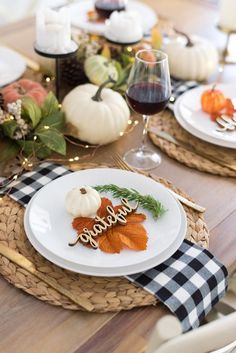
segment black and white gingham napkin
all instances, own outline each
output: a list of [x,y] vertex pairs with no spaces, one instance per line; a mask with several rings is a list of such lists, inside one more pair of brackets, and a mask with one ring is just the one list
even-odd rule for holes
[[172,92],[171,98],[168,104],[168,108],[173,111],[174,109],[174,104],[178,97],[189,90],[194,88],[198,86],[198,83],[195,81],[184,81],[176,80],[172,78],[171,80]]
[[[225,293],[227,286],[227,270],[210,252],[186,240],[185,240],[177,251],[165,262],[147,271],[125,277],[130,281],[143,288],[154,295],[172,311],[178,318],[182,324],[184,332],[189,330],[198,326],[200,322]],[[10,187],[2,188],[1,192],[7,194],[22,205],[26,206],[35,193],[42,187],[52,180],[72,172],[65,167],[49,163],[43,163],[33,171],[25,173],[12,183]]]

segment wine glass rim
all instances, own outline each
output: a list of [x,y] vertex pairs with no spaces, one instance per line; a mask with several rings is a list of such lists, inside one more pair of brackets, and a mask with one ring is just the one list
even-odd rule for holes
[[[140,61],[146,63],[151,63],[153,64],[162,62],[166,60],[168,60],[168,55],[162,51],[161,50],[153,49],[142,49],[140,50],[136,53],[135,58]],[[140,54],[144,52],[152,52],[157,54],[161,54],[162,56],[162,58],[155,60],[156,61],[150,60],[146,60],[139,57]]]

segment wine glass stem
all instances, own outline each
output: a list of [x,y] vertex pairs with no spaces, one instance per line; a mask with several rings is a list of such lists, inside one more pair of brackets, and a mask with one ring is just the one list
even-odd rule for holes
[[141,150],[143,150],[146,145],[147,137],[148,128],[149,116],[145,115],[143,115],[144,129],[143,127],[142,143],[140,149]]

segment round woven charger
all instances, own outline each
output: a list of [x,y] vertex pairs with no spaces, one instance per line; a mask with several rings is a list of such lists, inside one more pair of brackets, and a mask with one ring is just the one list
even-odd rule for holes
[[[7,196],[5,196],[0,204],[0,242],[14,249],[26,257],[34,263],[39,271],[55,279],[60,284],[71,291],[74,295],[86,298],[93,306],[93,311],[101,312],[127,310],[137,306],[154,305],[157,303],[157,299],[142,288],[138,288],[126,279],[122,277],[111,278],[88,276],[73,273],[58,267],[45,259],[38,253],[34,249],[29,242],[24,231],[23,222],[25,208],[20,205]],[[8,282],[41,300],[51,304],[74,310],[84,310],[78,306],[30,273],[11,262],[3,256],[0,256],[0,272]],[[202,215],[189,208],[184,206],[187,216],[188,224],[187,239],[208,249],[209,241],[209,233]],[[175,191],[188,198],[188,196],[176,188],[170,183],[164,179],[154,178],[158,181]],[[81,166],[80,169],[95,167],[95,165],[90,164]]]
[[[164,111],[164,112],[150,119],[150,127],[154,127],[167,132],[171,135],[189,144],[199,151],[206,152],[213,156],[218,156],[225,160],[228,163],[234,163],[236,166],[236,155],[235,150],[216,146],[199,139],[190,134],[181,127],[176,120],[172,112],[168,111]],[[225,176],[236,177],[236,172],[228,168],[213,162],[183,148],[158,137],[154,134],[150,132],[150,137],[153,143],[163,151],[170,157],[191,168],[217,175]]]

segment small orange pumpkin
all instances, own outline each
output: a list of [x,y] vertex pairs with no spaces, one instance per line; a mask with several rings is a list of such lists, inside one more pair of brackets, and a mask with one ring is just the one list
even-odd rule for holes
[[221,91],[215,89],[215,86],[213,86],[213,88],[209,90],[204,91],[201,97],[201,102],[202,110],[207,113],[212,114],[214,114],[220,111],[225,107],[226,101],[225,97]]
[[37,82],[27,79],[20,79],[20,80],[13,83],[5,87],[1,90],[2,96],[3,94],[4,102],[5,104],[14,102],[18,99],[20,99],[26,96],[33,98],[38,105],[42,105],[43,102],[47,95],[47,92],[41,84]]

